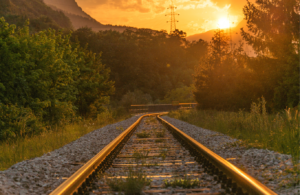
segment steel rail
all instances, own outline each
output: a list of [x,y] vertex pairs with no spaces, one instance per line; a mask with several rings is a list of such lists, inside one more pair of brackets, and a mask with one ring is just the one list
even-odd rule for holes
[[144,117],[156,115],[160,114],[162,113],[153,113],[151,114],[147,114],[142,116],[122,133],[116,138],[111,142],[96,155],[85,164],[70,177],[51,193],[49,194],[52,195],[68,195],[72,194],[77,191],[77,190],[81,185],[95,170],[101,163],[122,141],[140,122]]
[[158,116],[157,118],[164,124],[165,124],[176,134],[183,140],[191,145],[203,155],[209,161],[216,167],[237,183],[239,186],[246,190],[249,194],[270,195],[276,195],[276,193],[271,190],[261,183],[226,160],[210,150],[177,128],[165,120]]

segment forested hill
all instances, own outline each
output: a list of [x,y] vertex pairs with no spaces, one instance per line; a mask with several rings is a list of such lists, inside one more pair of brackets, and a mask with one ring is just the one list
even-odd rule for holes
[[102,31],[107,30],[113,30],[117,31],[122,32],[126,29],[137,29],[132,27],[122,26],[106,25],[102,24],[93,18],[83,11],[81,7],[77,4],[75,0],[63,0],[65,1],[57,0],[44,0],[45,3],[52,8],[56,10],[60,10],[61,11],[70,19],[75,30],[80,28],[83,27],[88,27],[97,32],[97,31],[102,30]]
[[72,24],[69,18],[65,16],[63,12],[59,11],[55,11],[48,6],[41,0],[0,0],[0,17],[4,17],[6,21],[11,24],[15,24],[18,26],[23,26],[28,18],[30,21],[30,30],[34,32],[49,28],[57,29],[62,28],[68,29],[72,29]]

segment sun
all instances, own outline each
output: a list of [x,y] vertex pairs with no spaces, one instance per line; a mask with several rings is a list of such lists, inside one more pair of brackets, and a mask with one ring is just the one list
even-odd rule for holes
[[222,29],[229,28],[230,27],[230,23],[228,19],[224,18],[220,18],[218,21],[218,27]]

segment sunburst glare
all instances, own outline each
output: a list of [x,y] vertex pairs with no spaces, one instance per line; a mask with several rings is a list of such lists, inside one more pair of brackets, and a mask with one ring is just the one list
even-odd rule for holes
[[229,28],[230,27],[230,23],[228,19],[224,18],[220,18],[218,22],[218,27],[222,29]]

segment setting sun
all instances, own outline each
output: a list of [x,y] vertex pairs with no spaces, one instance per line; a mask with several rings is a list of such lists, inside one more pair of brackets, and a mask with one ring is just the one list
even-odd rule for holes
[[224,18],[220,18],[218,22],[218,27],[222,29],[229,28],[230,27],[230,23],[228,19]]

